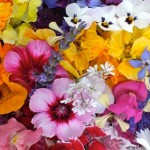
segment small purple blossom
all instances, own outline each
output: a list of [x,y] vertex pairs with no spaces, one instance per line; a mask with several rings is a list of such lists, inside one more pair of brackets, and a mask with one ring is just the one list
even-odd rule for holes
[[146,75],[147,70],[150,75],[150,52],[146,49],[145,49],[141,56],[141,60],[130,60],[129,63],[135,68],[141,68],[141,69],[138,74],[138,79],[143,79]]

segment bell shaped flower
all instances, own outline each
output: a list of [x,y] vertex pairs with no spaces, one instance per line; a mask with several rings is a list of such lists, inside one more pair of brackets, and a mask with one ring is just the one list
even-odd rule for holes
[[98,22],[99,27],[103,30],[106,31],[121,30],[120,24],[119,26],[116,16],[115,18],[116,8],[116,6],[110,5],[111,6],[99,7],[95,8],[93,11],[93,13],[91,13],[92,17],[93,19],[94,17],[94,21]]
[[122,28],[123,29],[129,32],[133,32],[133,27],[135,26],[141,29],[142,29],[148,26],[150,22],[150,13],[149,3],[150,1],[148,0],[142,1],[144,0],[125,0],[117,6],[117,9],[116,14],[118,18],[118,21],[120,25]]
[[118,115],[123,115],[126,117],[124,118],[128,120],[133,117],[136,124],[142,117],[142,115],[143,111],[138,108],[138,101],[144,101],[147,97],[148,93],[145,84],[143,82],[135,81],[134,81],[130,80],[132,81],[127,81],[116,85],[116,86],[113,87],[113,93],[116,100],[116,103],[109,106],[110,111]]
[[40,140],[42,132],[42,128],[40,128],[35,131],[27,130],[24,125],[16,121],[16,119],[12,118],[8,120],[8,123],[0,126],[0,150],[18,150],[29,150],[31,146]]
[[135,68],[141,68],[141,69],[138,73],[138,79],[143,79],[143,78],[147,76],[145,75],[149,73],[150,75],[150,51],[149,51],[146,49],[145,49],[141,56],[141,60],[130,60],[129,63]]
[[86,29],[90,27],[92,23],[92,18],[88,15],[86,15],[86,13],[88,9],[88,7],[80,8],[78,4],[74,3],[70,4],[66,7],[66,13],[68,16],[69,17],[64,17],[65,20],[69,26],[73,26],[78,27],[78,26],[81,22],[85,22],[86,23],[86,27],[85,27]]

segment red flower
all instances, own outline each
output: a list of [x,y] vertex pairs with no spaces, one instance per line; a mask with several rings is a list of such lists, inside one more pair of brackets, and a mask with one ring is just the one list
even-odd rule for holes
[[87,127],[80,138],[79,138],[83,144],[83,145],[88,147],[88,150],[106,150],[105,146],[97,140],[99,139],[97,138],[104,137],[106,135],[101,129],[96,126],[92,126],[94,127]]
[[4,62],[4,66],[7,71],[11,73],[10,78],[11,81],[21,84],[23,86],[29,91],[33,88],[35,81],[35,77],[34,75],[43,71],[43,66],[48,60],[51,54],[51,52],[52,48],[44,41],[37,40],[37,41],[30,41],[26,47],[14,47],[12,51],[8,52],[5,58]]

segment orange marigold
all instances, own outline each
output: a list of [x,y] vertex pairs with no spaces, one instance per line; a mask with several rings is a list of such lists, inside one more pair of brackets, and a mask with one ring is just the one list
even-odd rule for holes
[[4,29],[8,21],[9,20],[12,13],[12,3],[11,2],[7,0],[9,2],[6,2],[6,0],[2,0],[4,1],[0,0],[0,32]]

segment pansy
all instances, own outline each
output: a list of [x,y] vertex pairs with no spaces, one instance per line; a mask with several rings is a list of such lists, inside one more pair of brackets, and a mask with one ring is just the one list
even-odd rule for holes
[[125,30],[129,32],[133,32],[133,27],[135,26],[141,29],[142,29],[148,26],[150,22],[150,15],[149,11],[150,11],[148,7],[149,3],[149,1],[148,0],[142,1],[144,0],[134,0],[136,1],[130,0],[122,0],[124,1],[120,3],[117,7],[116,15],[118,16],[118,21],[121,27]]
[[116,7],[112,5],[111,6],[99,7],[95,8],[95,11],[94,9],[92,14],[91,12],[92,18],[94,18],[94,21],[98,22],[99,27],[103,30],[106,31],[121,30],[121,28],[118,23],[117,18],[115,16],[116,11]]
[[8,120],[8,123],[0,126],[0,144],[0,150],[7,150],[9,149],[14,150],[18,149],[19,150],[29,150],[32,145],[40,140],[42,132],[42,128],[37,129],[36,131],[28,130],[26,129],[24,125],[18,122],[17,122],[15,118],[12,118]]
[[69,84],[73,83],[70,79],[66,78],[63,78],[59,79],[55,79],[52,85],[52,86],[51,90],[43,88],[41,88],[35,91],[35,92],[31,97],[30,104],[30,108],[32,111],[38,113],[33,117],[32,122],[33,123],[35,128],[39,128],[42,127],[43,129],[43,136],[49,137],[50,138],[55,136],[55,135],[60,139],[65,141],[70,139],[68,138],[74,138],[80,136],[83,132],[85,128],[85,124],[83,123],[86,123],[91,120],[91,116],[92,117],[90,113],[87,113],[83,115],[77,115],[79,114],[73,112],[72,109],[72,105],[70,104],[66,104],[59,102],[62,100],[67,98],[67,94],[65,94],[65,91],[69,88]]
[[16,111],[22,107],[24,103],[27,96],[27,92],[25,88],[20,85],[16,83],[10,82],[9,80],[9,76],[6,72],[5,74],[2,74],[2,83],[0,85],[0,114],[6,114],[11,112]]
[[141,56],[141,60],[130,60],[129,63],[135,68],[141,68],[141,69],[138,74],[138,79],[143,79],[146,75],[148,70],[149,75],[150,73],[150,52],[146,49],[145,49]]
[[65,20],[69,26],[73,26],[78,27],[78,26],[81,22],[85,22],[87,25],[86,24],[86,29],[90,27],[92,23],[92,18],[89,16],[85,14],[88,9],[88,7],[81,8],[77,5],[79,4],[73,3],[71,4],[69,4],[66,8],[66,13],[68,16],[69,17],[64,17]]
[[109,106],[109,109],[114,113],[120,115],[125,115],[125,118],[128,120],[133,117],[134,117],[135,124],[136,123],[141,120],[142,116],[142,110],[138,109],[138,101],[144,101],[146,98],[148,93],[146,87],[144,83],[139,81],[125,81],[127,82],[120,83],[113,87],[113,93],[116,100],[116,103]]
[[[12,51],[8,52],[5,58],[4,62],[5,70],[13,74],[10,75],[10,80],[14,82],[16,82],[20,84],[30,91],[31,88],[33,88],[35,81],[35,75],[43,71],[43,65],[47,62],[49,57],[50,57],[52,48],[44,41],[43,41],[38,40],[29,42],[26,47],[20,47],[18,46],[14,47]],[[29,59],[30,57],[30,61]]]

